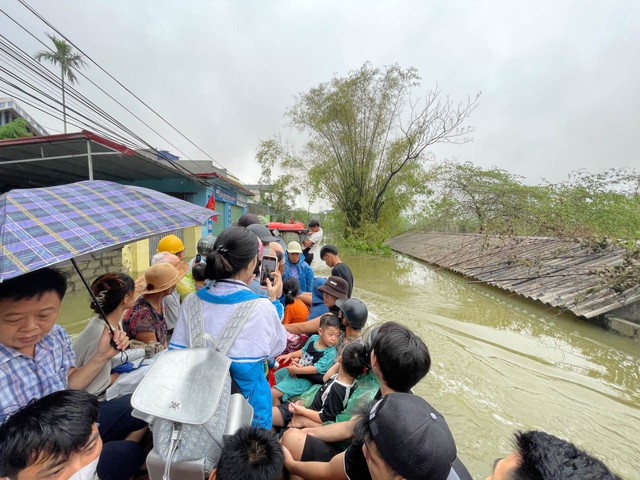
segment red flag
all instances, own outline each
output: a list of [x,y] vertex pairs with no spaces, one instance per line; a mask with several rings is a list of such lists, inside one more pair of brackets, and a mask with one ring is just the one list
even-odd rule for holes
[[[215,193],[212,193],[205,207],[206,208],[213,210],[217,209],[216,208]],[[213,216],[213,221],[215,222],[219,221],[218,220],[216,215],[214,218]]]

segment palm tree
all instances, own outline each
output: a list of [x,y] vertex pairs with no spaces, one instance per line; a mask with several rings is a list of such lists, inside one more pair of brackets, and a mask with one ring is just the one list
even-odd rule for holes
[[55,46],[55,51],[49,51],[45,50],[37,52],[34,56],[35,60],[42,62],[43,59],[54,65],[60,65],[62,88],[62,97],[64,132],[67,133],[66,116],[65,89],[65,77],[69,84],[77,84],[77,79],[73,70],[78,70],[87,66],[81,54],[74,52],[72,46],[66,41],[51,34],[47,34]]

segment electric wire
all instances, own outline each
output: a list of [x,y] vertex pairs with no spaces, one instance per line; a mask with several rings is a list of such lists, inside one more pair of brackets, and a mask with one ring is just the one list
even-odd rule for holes
[[[0,50],[8,51],[14,61],[19,62],[26,68],[38,73],[54,87],[54,94],[59,93],[61,86],[61,81],[47,69],[22,52],[23,56],[20,58],[20,52],[11,49],[12,45],[6,45],[7,40],[0,34]],[[93,125],[97,125],[102,130],[108,130],[95,116],[90,114],[84,107],[79,107],[85,111],[84,116],[90,120],[94,124],[90,127],[94,129]],[[68,93],[69,102],[67,102],[67,108],[73,111],[73,101],[76,97],[75,92],[70,89]],[[22,83],[32,89],[34,85],[22,78]],[[53,97],[49,94],[48,98],[57,103],[61,104],[57,97]],[[111,130],[113,135],[118,135],[115,131]],[[128,138],[127,142],[133,143]],[[42,85],[42,81],[37,84]]]
[[213,162],[217,164],[222,168],[225,168],[204,150],[185,135],[159,113],[123,84],[75,44],[47,20],[24,0],[18,0],[19,2],[46,25],[57,33],[87,59],[99,68],[104,73],[153,113],[171,128],[201,152]]
[[[185,158],[189,157],[183,151],[142,119],[123,104],[116,99],[81,71],[76,70],[75,72],[81,76],[126,111],[175,149],[179,153]],[[0,13],[2,13],[29,35],[42,45],[48,50],[53,51],[53,49],[36,36],[3,10],[0,8]]]
[[[163,158],[168,161],[177,169],[188,175],[192,176],[199,184],[209,184],[205,180],[195,176],[188,168],[163,154],[116,119],[82,95],[75,89],[67,85],[64,91],[71,100],[75,99],[79,104],[74,108],[68,105],[67,108],[71,111],[82,117],[91,124],[91,129],[95,130],[117,141],[138,147],[144,145],[156,154],[158,158]],[[5,47],[10,46],[13,50],[12,55],[15,60],[20,62],[26,67],[36,71],[47,81],[51,83],[57,90],[61,89],[61,80],[39,63],[32,59],[31,56],[18,47],[11,41],[0,35],[5,41]],[[111,124],[117,125],[130,139],[126,139],[99,121],[87,115],[88,110],[80,105],[86,105],[88,109],[96,113],[107,120]],[[114,98],[85,75],[79,72],[85,78],[111,99],[117,103],[166,141],[179,151],[178,148],[153,129]],[[52,50],[47,45],[27,30],[8,14],[0,9],[0,13],[2,13],[28,33],[40,43],[50,50]],[[34,84],[22,78],[20,80],[31,88],[34,88]],[[48,114],[54,118],[60,118],[38,107],[38,110]],[[54,98],[48,95],[51,101],[60,104],[61,102]],[[78,122],[86,124],[82,119],[71,115]],[[31,94],[32,99],[42,102],[43,101]],[[132,137],[143,145],[138,145],[137,142],[131,140]],[[83,127],[77,124],[72,125],[82,129]],[[36,89],[41,94],[45,94],[42,90]],[[37,83],[44,88],[42,82]],[[80,112],[79,109],[85,110],[85,113]],[[28,93],[21,89],[19,89],[24,93]],[[34,76],[29,76],[32,80]],[[112,134],[107,134],[108,130]],[[71,105],[75,104],[72,100]],[[54,110],[60,112],[57,108]],[[33,103],[29,102],[32,107]]]

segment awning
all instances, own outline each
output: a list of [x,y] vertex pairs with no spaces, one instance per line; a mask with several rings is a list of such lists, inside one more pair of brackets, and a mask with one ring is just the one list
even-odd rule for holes
[[203,182],[192,175],[173,168],[169,162],[157,161],[150,153],[134,150],[88,131],[76,133],[24,138],[0,141],[0,193],[16,188],[42,187],[72,183],[85,180],[105,180],[125,184],[143,180],[155,180],[173,178],[187,178],[195,183]]

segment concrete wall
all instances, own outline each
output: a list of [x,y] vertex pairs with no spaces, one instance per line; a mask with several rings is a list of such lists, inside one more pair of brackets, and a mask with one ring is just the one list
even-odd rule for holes
[[[81,260],[77,261],[79,268],[87,282],[91,284],[96,277],[108,272],[118,272],[123,271],[122,260],[122,253],[120,249],[116,249],[108,252],[102,253],[100,256],[86,260]],[[75,269],[70,263],[66,262],[58,268],[68,275],[68,292],[74,292],[78,290],[84,290],[85,287]]]
[[[129,244],[122,248],[121,263],[122,267],[122,271],[134,275],[140,274],[150,266],[150,260],[151,254],[149,244],[149,239],[139,241]],[[183,229],[183,240],[185,247],[185,262],[196,256],[197,250],[197,243],[203,234],[200,226],[187,227]]]
[[[108,272],[123,272],[136,277],[149,267],[149,240],[144,240],[126,245],[121,249],[105,252],[94,258],[76,261],[85,279],[90,284],[99,276]],[[188,261],[195,256],[197,243],[201,236],[201,230],[199,226],[184,228],[184,241],[186,249],[184,261]],[[68,275],[68,293],[86,289],[75,269],[68,261],[57,268]]]

